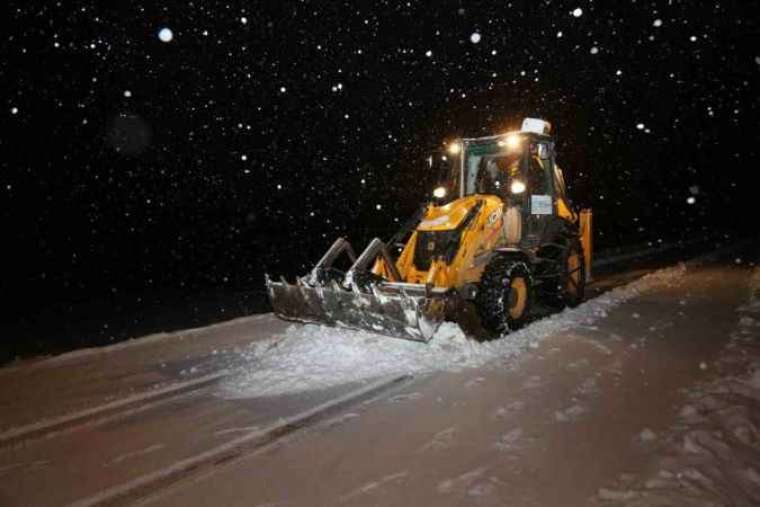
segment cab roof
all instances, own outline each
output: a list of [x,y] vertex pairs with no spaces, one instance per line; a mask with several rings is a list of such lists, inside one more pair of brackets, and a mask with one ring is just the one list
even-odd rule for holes
[[465,143],[476,143],[487,142],[517,135],[538,140],[552,140],[551,132],[552,127],[550,123],[544,120],[536,118],[524,118],[521,129],[517,131],[512,131],[497,135],[474,138],[465,138],[461,140]]
[[461,142],[468,143],[483,143],[502,139],[512,135],[518,135],[522,137],[539,140],[550,141],[554,138],[549,134],[541,134],[534,132],[515,131],[511,131],[502,134],[471,138],[463,138]]

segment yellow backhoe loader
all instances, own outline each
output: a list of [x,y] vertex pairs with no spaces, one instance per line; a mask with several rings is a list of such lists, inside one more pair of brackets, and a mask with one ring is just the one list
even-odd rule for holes
[[[443,320],[457,320],[464,306],[473,307],[482,327],[490,337],[498,337],[525,324],[537,299],[574,307],[582,301],[590,271],[592,251],[592,217],[591,210],[573,211],[568,200],[562,172],[556,161],[550,123],[527,117],[519,130],[489,137],[459,139],[450,143],[441,158],[447,160],[450,169],[441,185],[434,189],[431,201],[387,244],[376,237],[358,257],[348,241],[339,237],[311,271],[291,284],[265,278],[273,311],[283,319],[366,330],[427,343]],[[337,259],[347,255],[350,267],[343,272],[335,267]],[[406,237],[399,255],[392,255],[393,247]]]

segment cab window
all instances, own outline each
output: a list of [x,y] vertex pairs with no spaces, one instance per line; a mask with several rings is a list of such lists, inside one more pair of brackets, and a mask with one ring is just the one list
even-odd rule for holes
[[503,156],[493,156],[489,157],[484,157],[481,161],[476,182],[476,193],[487,194],[503,195],[509,187],[510,180],[518,174],[519,170],[519,160],[513,157]]
[[529,161],[528,176],[528,183],[530,191],[533,194],[547,195],[551,193],[551,189],[543,166],[537,157],[530,157]]

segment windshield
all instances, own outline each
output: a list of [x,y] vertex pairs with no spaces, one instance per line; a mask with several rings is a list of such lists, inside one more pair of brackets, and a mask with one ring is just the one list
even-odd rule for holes
[[519,175],[520,156],[516,154],[500,154],[498,155],[489,155],[478,157],[468,157],[468,173],[475,177],[469,180],[470,186],[466,193],[469,194],[473,193],[503,195],[509,188],[512,179]]
[[495,142],[487,144],[468,146],[465,157],[465,196],[478,193],[504,196],[507,192],[513,179],[520,173],[520,162],[523,157],[523,150],[506,151]]

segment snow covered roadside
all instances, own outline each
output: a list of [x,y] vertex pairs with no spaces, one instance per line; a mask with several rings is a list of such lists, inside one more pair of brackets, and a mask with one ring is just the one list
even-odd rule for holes
[[139,336],[105,346],[83,348],[51,356],[43,356],[21,360],[15,363],[0,366],[0,376],[15,373],[21,370],[28,372],[39,369],[53,367],[112,354],[134,348],[160,344],[172,340],[180,340],[214,332],[218,330],[259,321],[268,318],[271,314],[257,314],[249,316],[241,317],[205,326],[169,332],[160,332],[144,336]]
[[743,506],[760,505],[760,268],[755,268],[750,283],[750,294],[747,303],[738,308],[738,324],[716,364],[703,364],[704,368],[716,369],[717,377],[690,390],[687,397],[688,401],[681,407],[675,424],[664,435],[642,435],[642,440],[650,441],[655,458],[650,468],[639,474],[624,474],[613,487],[600,489],[597,498],[598,504],[634,507],[647,506],[707,506],[730,505]]
[[223,395],[229,398],[246,398],[272,396],[322,389],[391,375],[420,374],[438,371],[457,371],[491,364],[503,364],[515,359],[526,349],[535,347],[548,336],[569,331],[580,326],[588,326],[605,317],[610,310],[642,293],[679,283],[688,268],[682,264],[651,273],[625,286],[614,289],[586,302],[577,308],[567,310],[536,322],[526,328],[499,340],[483,343],[468,340],[456,324],[445,323],[429,343],[425,344],[395,339],[366,332],[345,330],[313,325],[291,325],[284,334],[270,340],[253,342],[242,354],[243,365],[222,385]]

